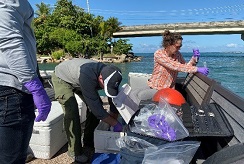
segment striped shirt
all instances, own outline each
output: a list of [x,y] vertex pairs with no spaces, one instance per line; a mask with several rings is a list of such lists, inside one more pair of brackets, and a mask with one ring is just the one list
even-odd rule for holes
[[196,64],[194,58],[190,58],[192,59],[187,63],[185,61],[183,57],[179,51],[172,57],[167,56],[165,50],[161,49],[158,49],[154,54],[154,69],[152,75],[148,81],[149,88],[150,87],[159,90],[165,88],[174,88],[178,72],[194,73],[197,72],[197,67],[192,65]]

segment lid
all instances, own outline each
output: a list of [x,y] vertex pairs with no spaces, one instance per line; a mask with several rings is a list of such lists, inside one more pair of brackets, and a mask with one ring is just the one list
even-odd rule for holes
[[124,121],[128,124],[131,118],[138,109],[139,103],[139,101],[134,95],[131,91],[131,87],[127,84],[124,84],[118,94],[114,99],[113,97],[113,102],[121,116],[123,117]]
[[[50,112],[46,120],[47,121],[34,122],[34,127],[47,127],[58,122],[61,119],[63,119],[63,111],[61,105],[58,101],[52,101],[51,111]],[[35,112],[36,116],[38,115],[37,109]]]

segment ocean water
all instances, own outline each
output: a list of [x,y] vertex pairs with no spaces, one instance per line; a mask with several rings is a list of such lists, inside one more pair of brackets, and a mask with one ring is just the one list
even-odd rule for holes
[[[206,64],[210,71],[208,77],[209,77],[221,83],[225,87],[232,91],[244,99],[244,53],[228,53],[210,52],[208,53],[201,53],[199,62],[197,66],[204,66],[204,61]],[[127,83],[128,79],[128,72],[148,73],[152,73],[154,63],[153,58],[153,53],[136,53],[135,56],[142,56],[142,61],[138,62],[118,63],[113,65],[118,66],[121,70],[123,75],[123,79],[122,84]],[[39,64],[40,70],[53,70],[57,64],[53,63],[51,64]],[[182,52],[183,55],[186,61],[189,61],[193,53],[186,53]],[[186,76],[186,73],[179,73],[179,76]]]

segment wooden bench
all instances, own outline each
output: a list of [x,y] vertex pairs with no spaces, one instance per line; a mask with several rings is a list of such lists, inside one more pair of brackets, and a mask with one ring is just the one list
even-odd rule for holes
[[187,94],[187,96],[186,98],[188,103],[192,104],[190,105],[195,105],[196,107],[200,107],[201,105],[205,103],[209,103],[209,97],[212,93],[213,91],[213,87],[215,84],[217,82],[207,77],[200,74],[188,74],[183,84],[183,91],[184,89]]
[[205,105],[214,104],[218,104],[218,106],[224,114],[234,131],[234,135],[232,139],[226,141],[229,146],[244,142],[244,119],[243,121],[244,115],[244,99],[235,94],[214,80],[200,74],[188,74],[183,84],[183,88],[186,92],[186,98],[188,103],[197,107],[198,108]]
[[230,142],[229,141],[228,145],[231,146],[238,143],[243,143],[244,141],[244,99],[235,94],[226,88],[217,83],[216,83],[214,87],[214,89],[210,99],[210,103],[216,103],[220,106],[224,113],[227,119],[231,125],[234,131],[234,136]]

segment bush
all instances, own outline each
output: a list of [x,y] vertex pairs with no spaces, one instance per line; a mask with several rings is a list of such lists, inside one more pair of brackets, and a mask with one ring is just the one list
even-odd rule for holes
[[53,52],[52,52],[51,56],[53,56],[51,57],[57,60],[59,60],[63,55],[64,57],[64,50],[61,49]]

